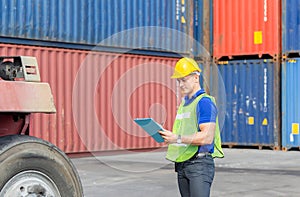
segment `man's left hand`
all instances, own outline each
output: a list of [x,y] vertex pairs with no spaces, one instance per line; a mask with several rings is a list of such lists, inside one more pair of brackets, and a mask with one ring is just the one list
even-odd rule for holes
[[167,144],[176,143],[177,141],[177,135],[170,131],[166,130],[162,131],[159,131],[159,132]]

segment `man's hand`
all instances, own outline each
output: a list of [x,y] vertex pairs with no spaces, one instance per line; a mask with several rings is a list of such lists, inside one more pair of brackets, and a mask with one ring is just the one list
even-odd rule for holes
[[159,131],[159,132],[167,144],[176,143],[177,141],[177,135],[170,131],[166,130],[162,131]]

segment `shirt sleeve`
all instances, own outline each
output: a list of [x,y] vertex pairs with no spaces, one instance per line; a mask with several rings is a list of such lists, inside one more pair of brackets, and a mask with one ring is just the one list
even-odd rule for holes
[[216,123],[217,112],[218,114],[217,109],[214,103],[212,102],[210,98],[206,98],[206,97],[200,100],[197,105],[197,116],[198,124],[212,122]]

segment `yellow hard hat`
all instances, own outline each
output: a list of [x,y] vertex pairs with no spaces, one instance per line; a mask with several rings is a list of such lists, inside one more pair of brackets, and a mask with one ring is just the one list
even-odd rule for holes
[[196,61],[191,58],[183,57],[185,58],[182,58],[176,63],[173,75],[172,74],[171,78],[182,78],[189,75],[194,72],[201,72],[201,70],[196,62]]

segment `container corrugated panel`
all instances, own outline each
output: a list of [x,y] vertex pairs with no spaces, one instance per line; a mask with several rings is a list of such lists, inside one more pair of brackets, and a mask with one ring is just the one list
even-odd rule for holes
[[219,103],[219,105],[226,105],[225,123],[221,134],[223,143],[229,145],[263,146],[278,148],[279,144],[279,102],[279,86],[278,82],[279,68],[278,63],[268,60],[256,59],[258,60],[238,60],[219,63],[218,67],[223,78],[226,94],[226,103]]
[[109,53],[42,47],[0,44],[0,51],[2,56],[16,56],[23,55],[36,57],[38,62],[42,81],[50,83],[57,111],[57,114],[36,114],[32,115],[31,135],[50,141],[66,152],[73,153],[92,151],[117,150],[124,149],[157,148],[163,146],[156,142],[134,123],[133,118],[144,117],[151,117],[164,124],[165,128],[171,129],[176,112],[177,99],[176,94],[176,84],[170,78],[174,66],[177,60],[176,58],[167,58]]
[[282,121],[282,148],[285,150],[295,147],[300,148],[300,136],[299,132],[300,116],[300,105],[299,101],[300,95],[300,84],[299,80],[300,74],[300,58],[293,59],[288,59],[282,63]]
[[298,53],[298,57],[299,56],[300,50],[300,42],[299,44],[300,30],[299,28],[300,24],[299,18],[300,6],[300,1],[298,0],[282,0],[282,51],[283,55],[288,56],[288,54],[293,53]]
[[[54,45],[66,48],[75,47],[81,49],[86,48],[86,45],[96,45],[110,47],[115,47],[153,50],[160,51],[173,51],[177,53],[192,53],[192,43],[187,36],[193,36],[193,16],[193,12],[203,11],[202,0],[189,1],[175,0],[100,0],[87,1],[85,0],[32,0],[20,1],[2,0],[0,7],[0,18],[1,24],[0,28],[1,42],[17,42],[23,44],[41,44],[45,46],[53,46],[53,42],[59,42]],[[201,40],[202,31],[196,22],[197,40]],[[18,39],[14,40],[10,38],[19,38],[23,39],[24,43]],[[69,45],[66,43],[74,43],[80,45]],[[196,18],[197,21],[201,21],[200,25],[203,24],[201,19]],[[202,17],[201,13],[196,16]],[[25,41],[30,38],[31,42]],[[47,41],[41,43],[36,41]],[[111,39],[106,39],[113,36]]]
[[193,23],[194,38],[197,43],[198,49],[197,47],[193,50],[195,50],[194,55],[196,56],[200,56],[202,52],[201,51],[201,47],[204,47],[211,55],[213,51],[213,49],[212,45],[213,41],[213,33],[212,35],[213,29],[213,1],[209,0],[194,0],[194,19]]
[[281,44],[281,12],[280,8],[281,2],[280,0],[214,0],[213,12],[213,34],[214,38],[213,45],[213,55],[216,59],[220,59],[222,57],[226,57],[250,55],[257,55],[261,56],[265,54],[275,57],[279,55]]

